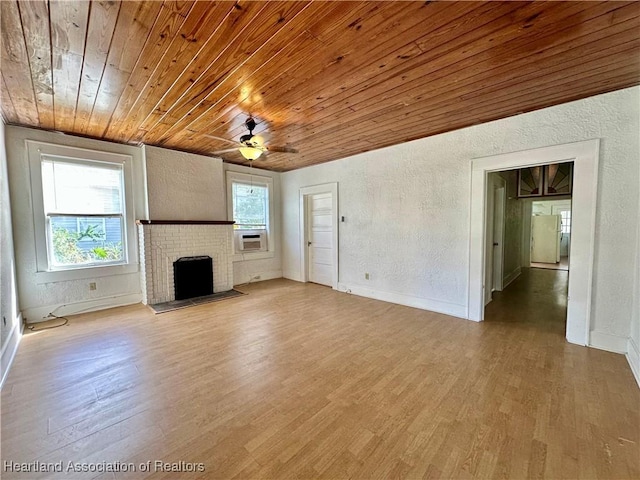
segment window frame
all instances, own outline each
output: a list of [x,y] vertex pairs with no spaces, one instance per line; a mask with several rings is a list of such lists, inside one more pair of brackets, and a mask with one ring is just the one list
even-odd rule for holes
[[[259,224],[251,224],[253,228],[238,228],[242,225],[245,226],[250,224],[243,223],[239,223],[234,217],[234,230],[251,231],[257,231],[268,230],[269,218],[269,197],[270,199],[269,191],[267,186],[261,183],[257,182],[253,182],[253,184],[249,184],[239,181],[231,181],[231,188],[232,202],[236,197],[233,191],[235,186],[239,186],[248,187],[253,190],[253,187],[256,187],[260,189],[264,189],[266,193],[266,202],[264,214],[264,228],[256,226]],[[232,204],[232,214],[234,209]],[[250,193],[254,192],[252,191]]]
[[[124,154],[101,151],[26,140],[29,160],[36,257],[36,283],[43,283],[126,274],[138,271],[133,189],[132,156]],[[87,165],[101,163],[121,165],[123,175],[123,223],[125,244],[123,247],[124,261],[116,263],[110,262],[103,264],[96,263],[73,266],[54,267],[49,263],[48,218],[45,214],[44,205],[42,177],[42,165],[43,157],[59,157],[62,161]]]
[[263,231],[260,229],[251,230],[241,229],[233,229],[233,250],[232,261],[238,261],[271,258],[275,256],[274,206],[274,195],[273,178],[266,176],[249,174],[226,170],[226,177],[227,199],[227,211],[228,219],[233,221],[233,184],[254,185],[262,186],[267,188],[267,216],[266,220],[267,250],[254,252],[243,252],[237,250],[237,237],[243,233]]

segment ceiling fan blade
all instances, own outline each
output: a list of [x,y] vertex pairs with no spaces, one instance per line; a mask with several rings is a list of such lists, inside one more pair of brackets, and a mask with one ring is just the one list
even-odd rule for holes
[[210,152],[213,155],[221,154],[225,153],[236,152],[238,151],[238,148],[228,148],[230,149],[226,149]]
[[284,153],[298,153],[300,152],[296,149],[291,147],[279,146],[266,146],[267,150],[271,152]]
[[233,144],[237,145],[241,144],[239,142],[230,140],[225,138],[212,135],[208,134],[201,134],[204,136],[213,139],[217,140],[222,141]]

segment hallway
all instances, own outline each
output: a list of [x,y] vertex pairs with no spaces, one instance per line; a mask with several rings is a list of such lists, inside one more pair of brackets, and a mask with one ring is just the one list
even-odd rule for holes
[[521,275],[502,292],[493,292],[493,300],[485,307],[485,320],[492,322],[519,323],[537,327],[550,333],[556,333],[564,337],[565,333],[567,300],[568,276],[568,271],[559,270],[532,268],[523,268]]

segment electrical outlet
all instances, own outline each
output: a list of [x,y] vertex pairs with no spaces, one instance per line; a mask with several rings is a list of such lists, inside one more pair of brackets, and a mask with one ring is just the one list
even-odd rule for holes
[[93,291],[97,289],[97,287],[95,282],[91,282],[90,284],[89,282],[89,290]]
[[369,273],[365,273],[365,279],[368,280],[370,279],[370,275]]

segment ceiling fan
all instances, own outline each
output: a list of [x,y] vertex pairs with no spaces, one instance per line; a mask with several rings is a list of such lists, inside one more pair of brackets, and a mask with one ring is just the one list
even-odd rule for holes
[[238,151],[246,159],[251,161],[257,159],[264,153],[270,152],[289,153],[298,153],[297,149],[290,147],[286,147],[268,146],[264,144],[264,138],[259,135],[254,135],[253,132],[256,126],[256,122],[252,117],[248,117],[244,124],[250,132],[241,136],[238,142],[207,134],[203,134],[210,138],[223,141],[237,145],[238,147],[210,152],[215,155],[229,152]]

